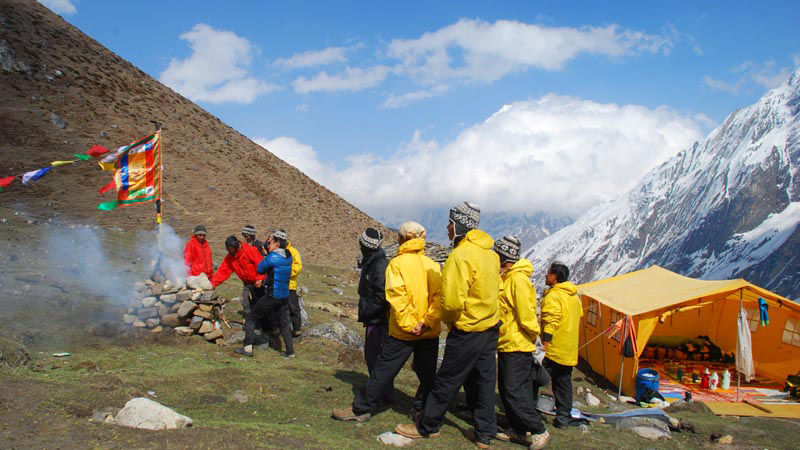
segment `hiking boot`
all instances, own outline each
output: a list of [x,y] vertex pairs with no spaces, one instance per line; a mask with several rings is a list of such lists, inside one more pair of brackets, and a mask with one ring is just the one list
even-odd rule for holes
[[408,416],[412,421],[412,422],[416,423],[423,411],[419,409],[412,407],[409,411]]
[[548,431],[544,431],[544,432],[540,434],[536,434],[531,436],[531,443],[529,449],[532,450],[539,450],[545,448],[548,443],[550,439],[550,435]]
[[398,424],[395,429],[395,433],[399,434],[403,436],[411,439],[430,438],[438,438],[441,434],[438,432],[427,435],[423,435],[419,433],[417,429],[416,424],[412,423],[410,424]]
[[358,415],[353,412],[352,406],[342,409],[333,409],[331,416],[334,419],[342,421],[347,421],[364,422],[369,421],[371,417],[371,413],[366,413]]
[[252,351],[246,351],[243,347],[239,347],[234,350],[235,353],[241,355],[249,357],[253,357],[254,355]]
[[465,432],[465,437],[470,441],[476,444],[476,448],[486,449],[490,448],[490,443],[486,442],[480,441],[474,428],[470,428]]
[[526,445],[532,445],[532,438],[530,433],[520,434],[509,428],[504,432],[498,432],[495,439],[505,442],[511,442]]
[[303,334],[301,330],[296,330],[292,332],[292,336],[295,338],[299,337]]
[[282,352],[281,355],[284,358],[291,359],[295,359],[296,357],[294,353],[292,354],[288,354],[284,352]]

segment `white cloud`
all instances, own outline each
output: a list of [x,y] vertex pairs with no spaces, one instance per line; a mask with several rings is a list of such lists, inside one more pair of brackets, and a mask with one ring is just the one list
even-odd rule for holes
[[172,59],[166,69],[160,76],[161,81],[191,100],[218,103],[230,102],[235,103],[250,103],[263,94],[279,89],[276,85],[266,83],[253,77],[249,69],[253,55],[258,50],[246,39],[238,36],[233,32],[214,29],[202,23],[196,25],[188,32],[181,35],[181,39],[187,41],[192,49],[192,53],[186,60]]
[[713,90],[725,92],[735,95],[757,86],[768,89],[772,89],[778,86],[790,76],[793,69],[786,67],[779,67],[775,61],[771,60],[761,63],[756,63],[751,61],[747,61],[739,65],[730,71],[736,75],[735,81],[725,81],[713,78],[709,76],[704,77],[703,84]]
[[45,6],[49,9],[58,14],[72,15],[77,13],[77,9],[71,0],[38,0],[39,3]]
[[621,29],[617,26],[571,28],[567,27],[547,27],[515,21],[502,20],[492,23],[479,20],[462,19],[454,24],[409,40],[393,40],[386,51],[389,56],[400,60],[405,72],[421,82],[430,84],[454,78],[469,81],[492,82],[512,72],[534,68],[546,70],[562,70],[565,64],[582,53],[596,54],[617,58],[642,52],[669,52],[673,44],[670,37],[652,35],[633,30]]
[[335,63],[343,63],[347,61],[346,51],[349,49],[345,47],[330,47],[319,51],[308,51],[292,55],[291,57],[277,59],[274,64],[279,66],[283,66],[291,68],[297,68],[310,67]]
[[397,214],[432,207],[448,207],[456,202],[468,199],[482,205],[485,211],[504,212],[530,212],[540,210],[576,216],[599,202],[616,196],[633,186],[648,170],[703,137],[703,124],[666,107],[651,109],[636,105],[601,104],[586,100],[549,94],[538,99],[506,105],[486,120],[463,130],[457,138],[444,144],[424,140],[420,132],[388,158],[378,158],[372,155],[357,155],[347,159],[348,166],[342,170],[321,164],[314,149],[291,138],[282,137],[262,144],[343,197],[373,215]]
[[296,92],[301,93],[305,93],[323,91],[329,92],[338,91],[359,91],[373,87],[385,80],[391,70],[385,66],[375,66],[367,69],[347,67],[341,74],[329,75],[325,70],[309,79],[302,76],[297,78],[292,84]]
[[412,103],[424,99],[444,95],[449,90],[449,86],[444,84],[434,86],[433,88],[404,93],[400,95],[390,94],[382,106],[389,109],[399,108],[407,106]]

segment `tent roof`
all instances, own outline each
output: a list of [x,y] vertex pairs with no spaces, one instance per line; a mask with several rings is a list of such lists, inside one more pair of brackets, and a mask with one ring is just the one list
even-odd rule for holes
[[671,309],[696,300],[720,300],[729,298],[738,300],[741,289],[743,300],[748,303],[757,302],[759,297],[765,298],[771,306],[782,306],[800,312],[800,305],[790,300],[752,284],[743,279],[706,281],[685,277],[655,265],[648,268],[614,277],[578,285],[579,294],[587,296],[621,313],[633,316],[655,311]]

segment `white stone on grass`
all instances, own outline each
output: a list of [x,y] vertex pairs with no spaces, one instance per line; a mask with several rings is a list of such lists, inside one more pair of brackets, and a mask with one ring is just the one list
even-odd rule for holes
[[116,415],[115,420],[116,424],[134,428],[154,430],[182,428],[192,426],[192,419],[154,401],[146,398],[139,397],[129,400],[123,409]]

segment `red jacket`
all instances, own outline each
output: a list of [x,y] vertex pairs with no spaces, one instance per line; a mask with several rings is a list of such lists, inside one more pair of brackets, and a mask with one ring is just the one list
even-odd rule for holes
[[245,285],[254,283],[258,279],[264,280],[267,275],[259,275],[257,271],[258,264],[262,261],[263,257],[257,248],[242,242],[242,246],[234,257],[228,253],[211,280],[212,287],[216,287],[228,279],[231,273],[235,272],[240,279]]
[[184,259],[190,276],[196,276],[204,272],[210,280],[213,273],[213,264],[211,250],[208,241],[199,242],[195,236],[192,236],[186,245],[184,252]]

